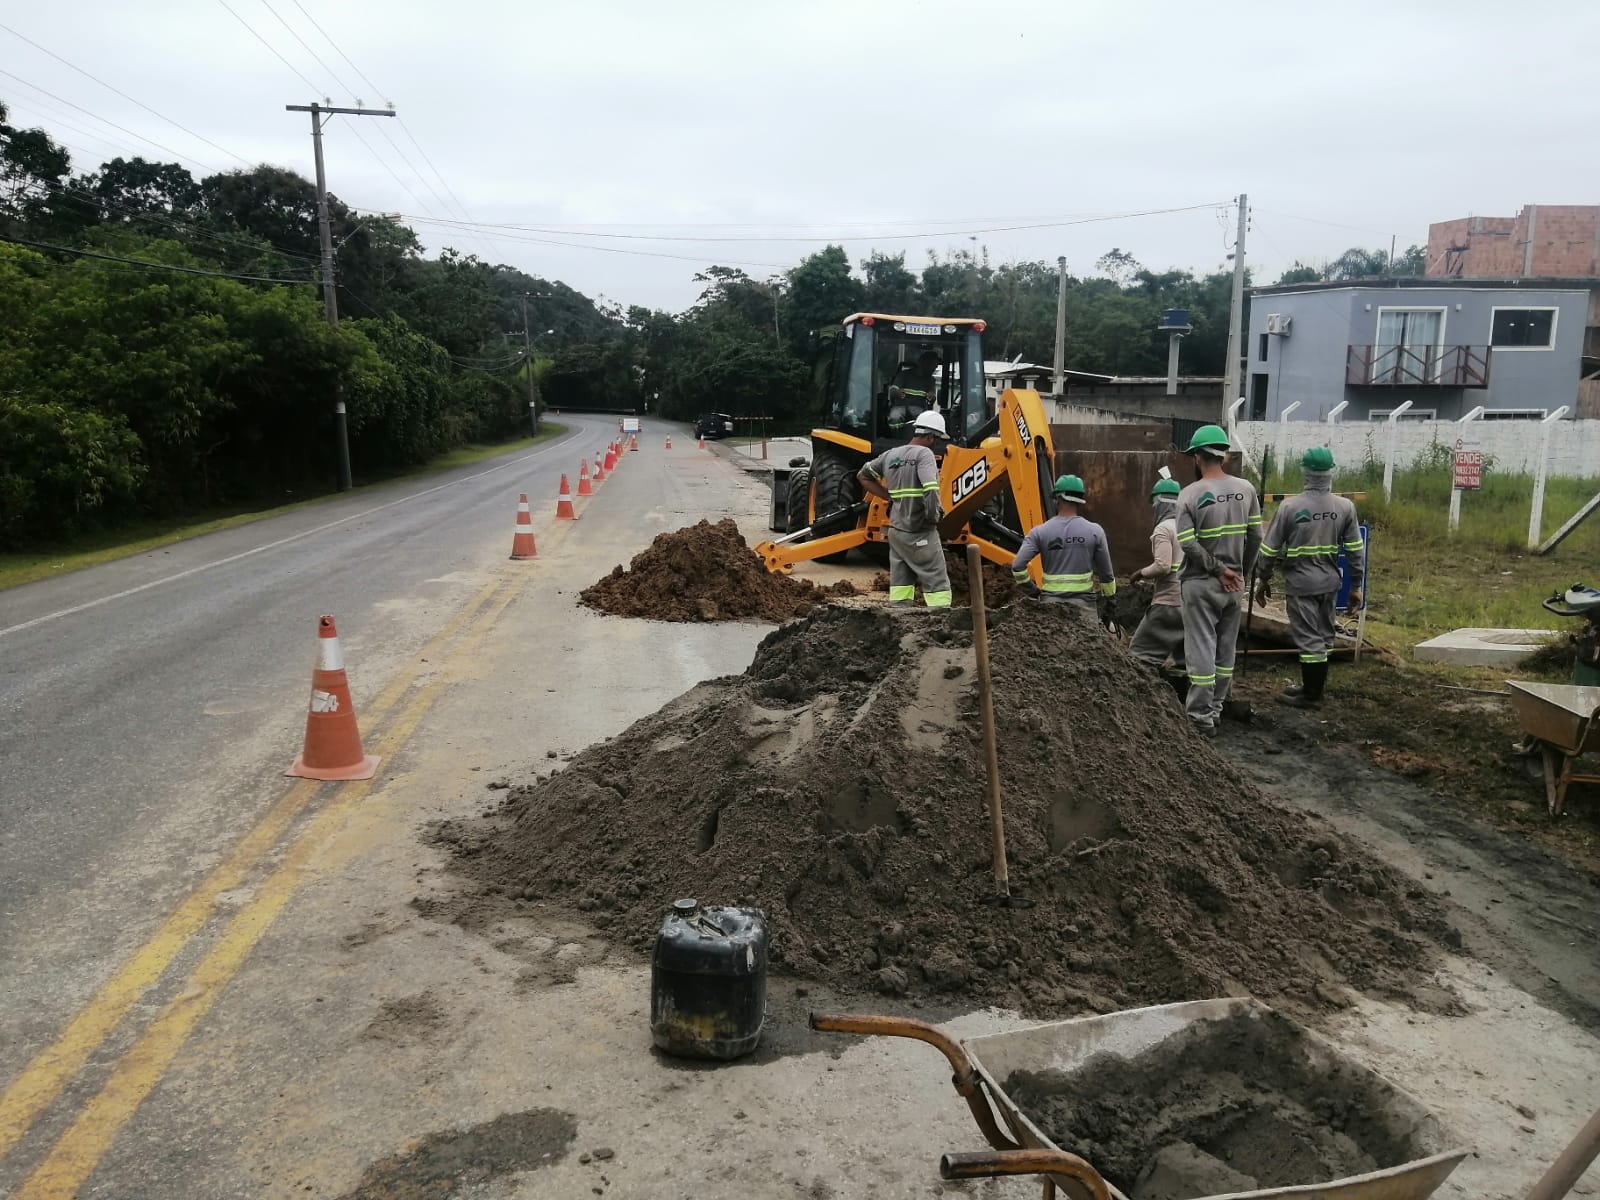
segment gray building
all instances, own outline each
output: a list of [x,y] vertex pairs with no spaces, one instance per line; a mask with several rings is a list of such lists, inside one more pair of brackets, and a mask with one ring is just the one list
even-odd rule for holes
[[1482,405],[1486,418],[1541,417],[1563,405],[1575,410],[1591,300],[1589,288],[1573,281],[1437,279],[1424,277],[1343,283],[1312,283],[1252,289],[1245,375],[1245,419],[1272,420],[1297,401],[1292,420],[1321,420],[1347,402],[1340,419],[1362,421],[1382,416],[1408,400],[1413,406],[1406,417],[1456,419]]

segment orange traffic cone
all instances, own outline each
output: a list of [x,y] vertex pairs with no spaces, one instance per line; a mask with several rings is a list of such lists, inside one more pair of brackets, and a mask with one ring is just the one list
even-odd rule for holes
[[287,771],[286,775],[321,780],[353,780],[370,778],[375,774],[379,758],[364,754],[333,615],[322,615],[318,622],[318,659],[314,671],[302,753]]
[[698,449],[702,450],[706,449],[705,440],[703,436],[700,436],[698,440]]
[[614,444],[608,444],[604,465],[605,472],[609,474],[615,470],[617,465],[617,458]]
[[665,444],[664,449],[671,450],[672,446],[672,441],[669,433],[665,440]]
[[529,560],[537,557],[537,553],[529,503],[527,494],[519,494],[513,546],[510,558],[514,560]]
[[600,483],[604,481],[606,476],[603,466],[602,457],[597,451],[594,460],[594,466],[593,479],[596,484]]
[[629,448],[632,451],[637,452],[639,448],[637,437],[637,433],[631,436],[631,442]]
[[581,497],[593,496],[593,492],[589,472],[589,465],[587,459],[580,459],[580,474],[577,495]]
[[556,516],[558,520],[577,520],[567,477],[564,473],[561,479]]

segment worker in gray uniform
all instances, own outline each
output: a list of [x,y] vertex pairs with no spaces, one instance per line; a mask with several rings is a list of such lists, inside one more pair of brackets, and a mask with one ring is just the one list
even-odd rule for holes
[[1114,597],[1117,587],[1105,534],[1101,526],[1078,514],[1087,503],[1085,482],[1077,475],[1065,474],[1056,480],[1052,490],[1057,514],[1028,532],[1012,565],[1014,579],[1027,592],[1034,587],[1027,565],[1036,557],[1041,558],[1042,584],[1039,589],[1044,598],[1054,601],[1073,601],[1094,609],[1098,599]]
[[920,583],[928,608],[950,607],[953,596],[942,542],[937,526],[942,515],[939,496],[939,467],[932,448],[937,439],[947,438],[944,416],[935,410],[921,411],[912,422],[912,438],[907,446],[892,448],[866,463],[857,476],[865,492],[889,502],[890,600],[892,604],[914,604],[916,587]]
[[1179,491],[1176,519],[1177,540],[1184,559],[1180,573],[1186,666],[1190,687],[1185,703],[1186,711],[1197,732],[1212,737],[1230,691],[1237,646],[1240,601],[1250,579],[1261,540],[1261,506],[1254,485],[1227,472],[1226,461],[1230,448],[1227,435],[1219,426],[1207,425],[1195,431],[1188,448],[1198,472],[1197,480]]
[[1151,603],[1133,637],[1129,652],[1137,659],[1161,670],[1170,656],[1181,670],[1185,663],[1181,589],[1179,575],[1182,558],[1177,542],[1176,509],[1181,487],[1174,479],[1162,478],[1151,488],[1150,499],[1154,523],[1150,538],[1152,562],[1130,575],[1130,582],[1151,581],[1154,587]]
[[1335,602],[1343,581],[1338,563],[1341,550],[1347,555],[1352,581],[1349,609],[1358,610],[1362,603],[1365,548],[1355,507],[1350,499],[1330,494],[1335,462],[1330,449],[1319,447],[1306,450],[1301,459],[1303,482],[1301,492],[1283,501],[1265,532],[1258,561],[1256,599],[1263,604],[1270,595],[1270,583],[1274,570],[1281,565],[1291,637],[1298,652],[1301,683],[1278,696],[1279,702],[1293,707],[1314,708],[1322,702],[1329,668],[1328,654],[1336,637]]

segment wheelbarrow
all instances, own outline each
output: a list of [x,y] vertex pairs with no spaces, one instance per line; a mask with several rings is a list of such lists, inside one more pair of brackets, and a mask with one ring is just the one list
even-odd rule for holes
[[[1073,1200],[1128,1200],[1091,1162],[1055,1144],[1007,1092],[1005,1082],[1018,1072],[1049,1073],[1067,1080],[1107,1054],[1131,1059],[1203,1024],[1274,1013],[1252,998],[1229,998],[1156,1006],[1046,1024],[1012,1032],[958,1041],[934,1025],[896,1017],[811,1014],[811,1028],[822,1031],[895,1036],[927,1042],[943,1053],[953,1069],[953,1086],[966,1102],[992,1151],[944,1155],[940,1161],[941,1177],[951,1179],[1027,1175],[1041,1175],[1045,1200],[1061,1194]],[[1294,1197],[1304,1200],[1425,1200],[1471,1151],[1451,1144],[1438,1120],[1419,1102],[1313,1034],[1296,1029],[1303,1037],[1301,1048],[1315,1068],[1362,1081],[1381,1102],[1380,1115],[1386,1137],[1415,1156],[1409,1160],[1371,1172],[1330,1181],[1218,1194],[1201,1200],[1265,1200]]]
[[1552,816],[1559,816],[1563,811],[1570,783],[1600,783],[1600,775],[1575,772],[1575,760],[1587,753],[1600,753],[1600,687],[1507,680],[1511,701],[1518,715],[1526,739],[1518,747],[1525,753],[1541,757],[1548,810]]

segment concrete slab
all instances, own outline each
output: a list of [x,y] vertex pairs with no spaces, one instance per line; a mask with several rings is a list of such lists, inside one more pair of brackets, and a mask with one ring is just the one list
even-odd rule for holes
[[1513,667],[1524,658],[1542,648],[1549,640],[1557,635],[1557,631],[1544,629],[1463,628],[1425,641],[1415,647],[1415,657],[1419,660],[1466,666]]

